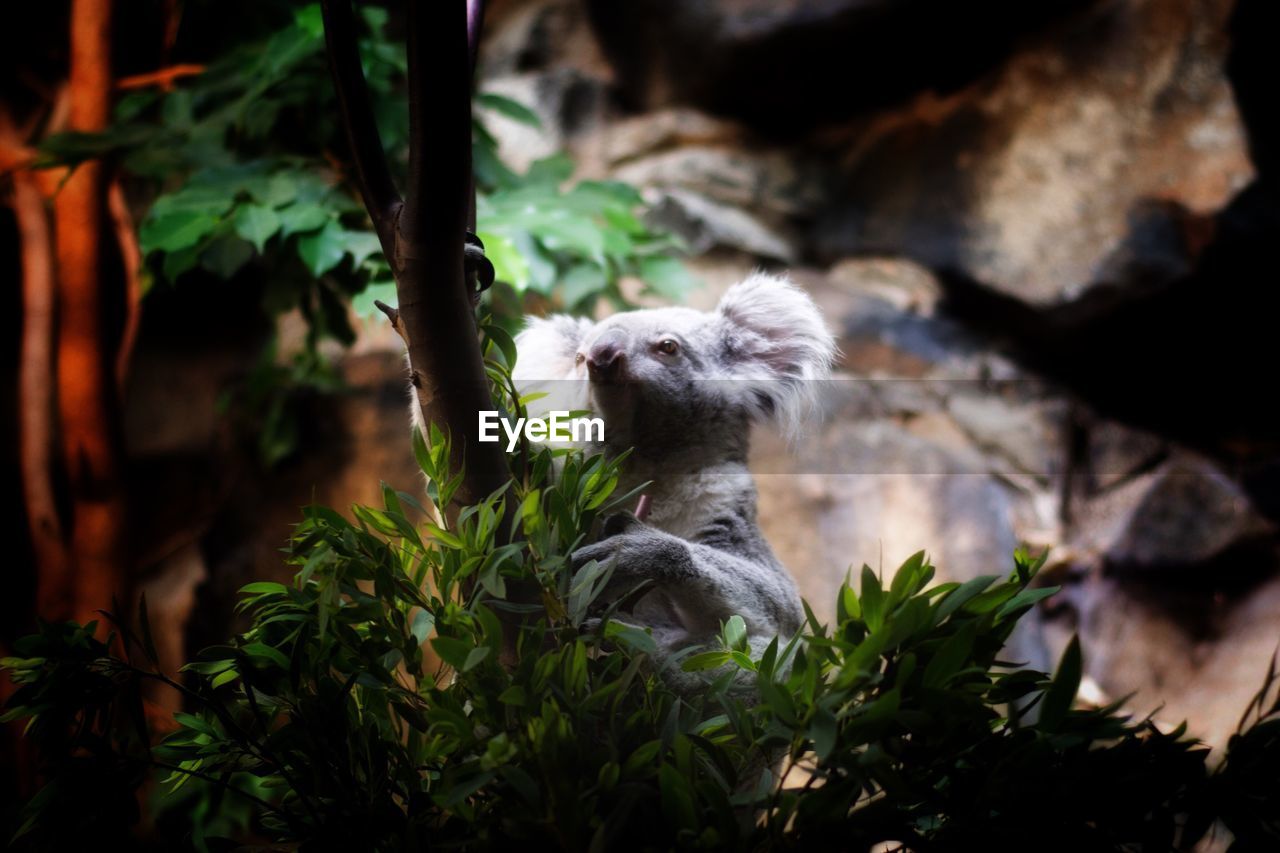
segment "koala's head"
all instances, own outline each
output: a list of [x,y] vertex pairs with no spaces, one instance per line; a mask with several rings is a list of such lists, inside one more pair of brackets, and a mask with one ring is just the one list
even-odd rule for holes
[[[816,381],[827,377],[836,348],[816,306],[804,292],[784,279],[759,273],[730,288],[713,311],[703,312],[681,307],[639,310],[614,315],[600,322],[559,316],[533,321],[517,338],[518,359],[514,377],[524,388],[539,384],[560,400],[554,408],[588,408],[604,417],[608,443],[623,446],[701,441],[709,433],[737,429],[745,440],[745,425],[754,419],[775,418],[792,433],[811,401]],[[570,407],[562,401],[577,391],[579,403]]]

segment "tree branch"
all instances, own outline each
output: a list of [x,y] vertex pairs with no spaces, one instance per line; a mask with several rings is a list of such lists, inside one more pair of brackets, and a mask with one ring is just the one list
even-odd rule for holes
[[470,72],[474,77],[484,14],[485,4],[484,0],[467,0],[467,28],[469,63]]
[[463,263],[466,225],[473,198],[471,179],[471,82],[467,6],[456,0],[408,0],[408,49],[410,148],[408,190],[398,226],[398,314],[408,345],[412,377],[425,423],[441,425],[451,435],[454,467],[464,467],[466,475],[457,499],[463,505],[480,500],[503,485],[508,476],[505,458],[499,444],[478,442],[477,412],[494,409],[483,365]]
[[142,257],[135,226],[119,178],[111,180],[107,192],[108,210],[119,249],[125,282],[124,302],[125,316],[115,360],[115,372],[118,392],[123,399],[125,382],[140,326],[142,291]]
[[[18,390],[20,469],[29,533],[36,562],[40,612],[70,614],[69,560],[54,485],[56,462],[54,444],[56,435],[54,354],[55,348],[56,287],[53,238],[44,200],[33,175],[21,166],[13,167],[11,203],[18,232],[21,258],[22,324]],[[0,112],[0,163],[22,161],[26,143],[6,113]]]
[[163,91],[171,91],[174,87],[174,82],[184,77],[195,76],[201,74],[205,71],[205,66],[196,64],[179,64],[150,72],[119,78],[115,83],[117,89],[126,90],[148,88],[154,86],[159,88]]
[[[95,609],[122,595],[127,566],[126,505],[122,465],[123,438],[114,365],[114,336],[107,333],[105,319],[109,317],[106,279],[102,269],[106,182],[101,161],[88,161],[72,171],[55,198],[58,319],[57,382],[64,462],[71,500],[71,551],[75,576],[76,616],[86,622]],[[99,132],[107,125],[112,87],[110,64],[111,0],[73,0],[71,8],[71,51],[68,126],[73,131]]]
[[357,27],[350,0],[322,0],[321,4],[329,63],[362,197],[374,225],[385,255],[394,268],[396,255],[395,228],[402,201],[395,187],[375,119],[358,49]]
[[497,443],[478,443],[478,411],[493,409],[464,268],[465,228],[474,203],[471,176],[471,51],[478,38],[482,4],[474,0],[408,0],[407,39],[410,158],[408,185],[403,205],[393,189],[356,49],[354,16],[348,0],[322,0],[328,52],[343,119],[356,161],[361,190],[397,282],[398,310],[392,320],[405,342],[423,423],[439,426],[451,439],[452,465],[466,472],[454,506],[440,508],[448,516],[498,490],[508,478],[505,456]]

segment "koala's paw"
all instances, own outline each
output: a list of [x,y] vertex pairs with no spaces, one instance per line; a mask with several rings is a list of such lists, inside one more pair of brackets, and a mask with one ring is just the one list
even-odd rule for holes
[[610,578],[597,603],[604,606],[615,603],[622,609],[627,609],[654,587],[676,584],[688,579],[694,571],[687,543],[646,525],[628,515],[612,517],[606,524],[606,532],[613,533],[596,543],[582,547],[570,556],[575,572],[593,560],[610,570]]
[[582,547],[571,555],[572,566],[575,572],[593,561],[606,568],[610,574],[607,585],[595,604],[598,608],[616,601],[623,600],[621,606],[630,606],[643,591],[653,586],[652,578],[647,576],[645,569],[647,550],[644,534],[631,533],[613,535],[594,544]]
[[628,578],[652,578],[662,583],[686,572],[692,567],[688,546],[681,540],[647,526],[631,517],[613,524],[613,531],[606,523],[606,538],[577,550],[570,556],[575,570],[593,560],[606,565],[612,565],[615,579]]

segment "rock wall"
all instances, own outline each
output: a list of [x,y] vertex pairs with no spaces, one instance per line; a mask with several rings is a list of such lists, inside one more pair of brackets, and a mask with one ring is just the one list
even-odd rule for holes
[[[1014,546],[1053,549],[1047,578],[1064,590],[1047,600],[1016,645],[1019,656],[1050,666],[1073,631],[1081,633],[1094,698],[1136,694],[1132,705],[1170,723],[1185,719],[1212,744],[1224,743],[1280,640],[1280,424],[1270,404],[1277,298],[1270,254],[1280,231],[1275,165],[1280,137],[1264,80],[1280,79],[1275,4],[1262,0],[1100,0],[1089,2],[944,4],[917,0],[683,0],[528,0],[497,4],[488,26],[483,86],[533,99],[551,140],[577,156],[583,176],[621,178],[642,186],[660,222],[681,232],[701,254],[693,264],[708,286],[690,299],[703,307],[754,265],[786,267],[821,303],[844,351],[840,376],[822,393],[825,420],[796,447],[762,430],[753,452],[766,531],[818,613],[832,612],[832,591],[852,565],[894,567],[916,549],[927,548],[947,578],[1007,571]],[[540,152],[524,135],[498,130],[506,152],[516,159]]]

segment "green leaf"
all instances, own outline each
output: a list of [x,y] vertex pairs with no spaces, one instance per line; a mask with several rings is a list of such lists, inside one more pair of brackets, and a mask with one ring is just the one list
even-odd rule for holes
[[319,231],[301,236],[298,241],[297,250],[300,258],[315,277],[319,277],[337,266],[347,254],[345,230],[334,221],[330,221]]
[[441,660],[455,669],[463,670],[469,659],[470,654],[478,647],[456,638],[450,637],[437,636],[430,641],[432,647]]
[[863,619],[870,631],[877,632],[883,623],[883,614],[884,598],[880,581],[869,566],[863,565],[861,572],[861,593],[860,600]]
[[300,28],[310,36],[317,39],[322,38],[324,33],[323,19],[319,4],[312,3],[295,10],[294,15],[294,21]]
[[451,548],[461,550],[465,550],[466,546],[464,542],[455,534],[442,528],[431,522],[425,522],[424,525],[434,539]]
[[496,771],[486,771],[470,778],[461,780],[455,778],[450,780],[448,784],[443,786],[440,792],[432,795],[433,800],[439,805],[447,809],[457,807],[497,776]]
[[270,175],[264,183],[249,188],[250,193],[260,202],[274,208],[283,207],[292,203],[298,198],[300,186],[299,177],[296,172],[282,171]]
[[248,584],[240,588],[239,593],[244,596],[253,596],[265,594],[288,594],[288,588],[284,585],[277,582],[263,581]]
[[236,234],[251,243],[259,254],[263,253],[266,242],[281,229],[281,220],[275,211],[268,207],[253,204],[239,206],[233,218],[233,227]]
[[380,242],[376,234],[370,231],[344,231],[346,250],[353,257],[353,265],[358,267],[368,258],[382,251]]
[[315,203],[298,202],[284,207],[275,212],[280,222],[281,236],[286,238],[295,233],[306,232],[321,228],[331,219],[331,212],[323,206]]
[[175,712],[173,715],[175,721],[185,728],[213,738],[218,738],[219,734],[215,727],[203,718],[195,715],[183,712]]
[[975,622],[967,622],[953,635],[945,640],[929,661],[924,670],[922,682],[925,687],[942,687],[963,668],[972,653],[977,627]]
[[190,211],[182,210],[160,216],[149,217],[141,226],[139,234],[139,242],[144,255],[155,251],[171,252],[194,246],[206,236],[217,228],[219,220],[203,211]]
[[895,603],[902,601],[911,595],[915,594],[927,579],[925,575],[925,551],[917,552],[907,559],[894,575],[890,589],[890,600]]
[[211,688],[216,689],[225,685],[239,678],[239,673],[234,669],[228,669],[217,675],[211,680],[210,684]]
[[522,291],[528,287],[530,278],[530,270],[529,263],[513,241],[507,236],[487,231],[482,231],[477,234],[485,245],[485,257],[494,265],[495,279],[508,284],[517,291]]
[[470,650],[464,660],[461,670],[467,672],[473,669],[486,659],[492,650],[489,646],[478,646]]
[[826,759],[835,748],[838,736],[838,725],[835,716],[825,708],[820,707],[815,710],[814,715],[810,722],[808,733],[813,743],[814,751],[820,760]]
[[289,660],[282,652],[261,642],[252,642],[241,647],[241,651],[255,661],[265,660],[275,664],[282,669],[288,670],[289,666]]
[[729,649],[742,651],[747,648],[747,630],[745,622],[741,616],[735,614],[729,618],[725,624],[723,633],[726,645]]
[[941,601],[938,607],[938,622],[942,621],[948,616],[961,608],[997,580],[997,576],[991,575],[974,578],[951,590]]
[[575,264],[561,279],[560,286],[561,299],[564,305],[571,308],[591,297],[601,293],[608,287],[608,279],[604,271],[599,265],[592,263]]
[[533,162],[525,175],[525,180],[530,184],[543,184],[549,186],[558,186],[568,180],[573,174],[575,167],[574,161],[567,154],[557,153]]
[[662,741],[656,739],[649,741],[632,751],[623,764],[623,774],[627,776],[634,776],[640,771],[649,767],[658,755],[662,748]]
[[1003,620],[1010,615],[1023,608],[1031,606],[1057,593],[1061,588],[1056,586],[1024,590],[1005,603],[997,612],[996,617],[997,621]]
[[367,318],[380,318],[385,322],[389,322],[374,302],[379,301],[394,307],[398,304],[397,284],[393,281],[372,282],[352,298],[352,309],[359,316]]
[[511,369],[515,366],[518,354],[514,340],[508,332],[499,325],[489,324],[484,327],[485,337],[502,352],[504,363]]
[[166,281],[175,282],[184,273],[189,271],[198,265],[200,257],[199,246],[193,245],[178,250],[165,252],[163,256],[162,271]]
[[1057,731],[1061,726],[1076,697],[1082,676],[1082,658],[1078,635],[1073,637],[1064,652],[1053,680],[1045,692],[1040,708],[1038,727],[1045,731]]
[[727,651],[721,650],[717,651],[709,651],[696,654],[683,661],[681,665],[682,669],[687,672],[695,672],[718,668],[729,662],[731,654]]
[[657,651],[656,643],[650,633],[641,628],[613,621],[609,621],[604,631],[606,638],[622,641],[635,650],[652,655]]
[[201,266],[224,279],[229,279],[253,258],[253,248],[249,243],[230,233],[225,232],[216,236],[203,251],[200,260]]
[[669,820],[685,829],[694,829],[698,826],[697,814],[694,807],[696,800],[687,780],[674,766],[663,762],[659,769],[659,783],[663,810]]
[[542,125],[540,118],[529,108],[510,98],[490,92],[482,92],[475,97],[475,104],[484,109],[491,110],[515,121],[533,128],[541,129]]
[[425,643],[430,633],[434,626],[434,617],[432,613],[425,609],[419,609],[415,613],[411,623],[411,634],[418,645]]
[[843,623],[853,619],[861,619],[861,606],[856,593],[851,586],[846,575],[846,580],[841,586],[837,596],[837,622]]
[[697,284],[697,280],[690,274],[684,264],[675,258],[663,256],[642,258],[639,264],[639,274],[652,291],[668,299],[681,300]]

